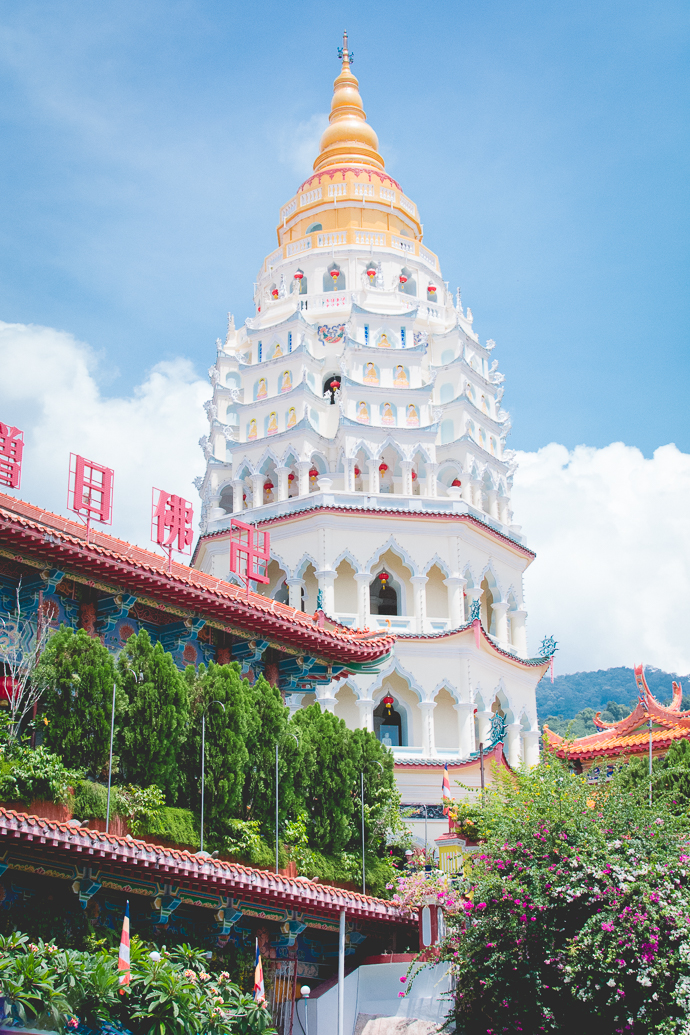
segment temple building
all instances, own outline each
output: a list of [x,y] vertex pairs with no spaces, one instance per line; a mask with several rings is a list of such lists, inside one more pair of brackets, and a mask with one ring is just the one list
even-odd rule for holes
[[625,761],[637,756],[664,757],[674,742],[690,738],[690,711],[681,711],[682,691],[680,684],[672,682],[673,695],[670,705],[662,705],[654,698],[647,684],[642,666],[635,666],[635,676],[638,689],[638,701],[631,714],[615,723],[607,723],[600,718],[600,712],[595,715],[594,721],[598,732],[580,738],[569,740],[544,727],[545,740],[548,746],[558,757],[569,760],[579,773],[598,768],[598,763],[605,758],[609,763]]
[[470,311],[448,290],[437,255],[425,244],[419,209],[386,170],[374,129],[367,123],[345,38],[329,119],[311,175],[279,211],[276,248],[265,258],[254,285],[255,314],[238,329],[231,318],[210,374],[214,397],[207,405],[210,431],[202,440],[208,467],[198,486],[203,501],[202,532],[192,564],[209,575],[229,580],[229,529],[233,516],[271,534],[270,583],[259,590],[308,614],[323,613],[344,629],[396,634],[394,655],[378,674],[352,672],[346,679],[309,688],[288,680],[280,682],[291,710],[317,701],[349,725],[371,729],[393,750],[404,801],[438,803],[444,763],[457,778],[478,783],[478,745],[492,750],[500,741],[509,765],[536,764],[540,751],[534,688],[549,666],[551,651],[529,657],[522,575],[534,558],[513,518],[510,501],[514,456],[505,446],[511,420],[502,406],[503,378],[492,355],[494,341],[481,342]]

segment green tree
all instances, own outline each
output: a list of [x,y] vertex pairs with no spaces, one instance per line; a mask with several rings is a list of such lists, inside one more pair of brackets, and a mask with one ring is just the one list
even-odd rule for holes
[[270,843],[274,842],[275,811],[275,745],[279,745],[279,822],[281,827],[295,809],[294,777],[301,760],[301,749],[290,734],[289,711],[283,703],[279,689],[260,676],[251,687],[247,684],[248,719],[246,743],[248,758],[243,794],[242,818],[258,822],[261,834]]
[[158,643],[154,646],[147,631],[143,630],[138,634],[130,636],[118,659],[118,667],[121,683],[128,699],[127,721],[120,734],[120,755],[126,777],[131,783],[146,786],[154,784],[162,790],[168,800],[176,801],[180,782],[179,760],[182,744],[188,732],[189,709],[188,686],[170,654]]
[[[47,689],[43,697],[44,717],[47,721],[44,734],[44,745],[61,756],[67,767],[84,767],[94,776],[100,775],[107,764],[109,752],[113,686],[117,681],[117,673],[112,656],[100,640],[90,638],[84,630],[74,631],[63,626],[49,641],[39,664],[41,678],[45,678]],[[116,717],[122,716],[127,706],[126,696],[118,686],[116,697]]]

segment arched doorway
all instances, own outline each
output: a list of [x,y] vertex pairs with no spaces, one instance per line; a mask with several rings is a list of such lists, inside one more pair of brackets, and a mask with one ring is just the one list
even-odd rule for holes
[[402,715],[396,709],[392,695],[387,694],[374,711],[374,732],[378,739],[387,746],[395,747],[404,745]]
[[370,588],[370,613],[374,615],[395,616],[399,615],[399,599],[398,592],[387,571],[383,569],[372,581]]

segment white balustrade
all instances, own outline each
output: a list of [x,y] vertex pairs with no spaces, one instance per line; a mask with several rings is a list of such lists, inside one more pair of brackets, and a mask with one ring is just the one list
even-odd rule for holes
[[417,216],[416,215],[416,207],[414,203],[403,195],[401,193],[399,201],[400,207],[413,217]]
[[317,247],[331,247],[337,245],[343,245],[347,243],[347,231],[342,231],[338,232],[317,234]]
[[286,256],[288,257],[299,254],[312,248],[312,241],[310,237],[305,238],[294,242],[292,242],[286,246]]
[[319,187],[300,195],[300,205],[301,207],[312,203],[322,198],[322,191],[321,187]]
[[396,195],[394,191],[388,188],[380,187],[380,197],[384,200],[391,202],[395,202]]
[[432,268],[437,269],[437,262],[436,257],[425,249],[420,245],[419,250],[419,255],[420,259],[432,267]]
[[328,185],[328,197],[335,197],[342,196],[347,194],[347,183],[337,183]]
[[297,199],[295,198],[281,210],[281,220],[284,220],[294,213],[296,211],[297,203]]

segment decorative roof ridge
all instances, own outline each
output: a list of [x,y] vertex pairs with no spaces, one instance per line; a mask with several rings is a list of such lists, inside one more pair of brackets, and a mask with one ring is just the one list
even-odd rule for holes
[[181,849],[166,847],[128,836],[124,837],[55,820],[46,819],[0,806],[0,827],[4,820],[15,822],[19,828],[34,828],[38,825],[41,830],[50,830],[68,836],[70,841],[91,848],[89,841],[120,848],[133,849],[133,855],[154,854],[160,859],[168,858],[189,863],[206,875],[239,873],[250,877],[252,883],[259,881],[288,888],[295,885],[327,893],[332,900],[337,901],[342,899],[397,911],[392,902],[372,896],[315,882],[305,877],[292,878],[239,863],[216,859]]
[[[446,764],[451,768],[463,768],[479,762],[479,753],[475,752],[466,758],[451,758],[440,756],[421,756],[417,757],[410,755],[394,756],[394,768],[399,765],[407,767],[412,766],[436,767],[443,769]],[[485,761],[495,759],[502,762],[509,768],[502,743],[498,742],[489,750],[482,753]]]
[[[371,175],[377,176],[381,181],[388,180],[406,197],[405,193],[399,183],[389,174],[383,170],[379,170],[372,166],[364,166],[344,164],[341,166],[329,166],[311,174],[298,188],[294,194],[297,195],[316,180],[320,181],[322,176],[328,176],[332,181],[335,173],[340,172],[344,174],[351,171],[357,178],[362,175],[371,177]],[[387,203],[385,207],[390,207]]]
[[[550,665],[551,655],[528,659],[522,658],[515,654],[500,647],[491,637],[480,623],[480,629],[486,643],[497,653],[526,667],[538,667],[542,665],[546,666]],[[422,633],[396,633],[397,639],[409,641],[418,640],[429,640],[447,638],[464,633],[474,628],[474,620],[470,620],[461,626],[451,630],[447,630],[437,633],[426,634]]]

